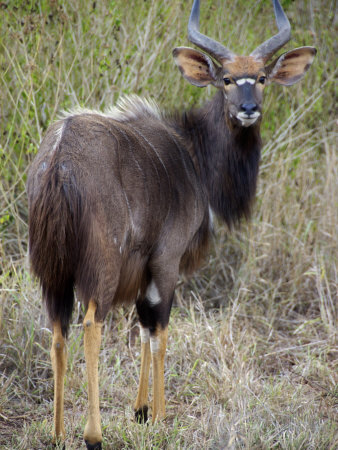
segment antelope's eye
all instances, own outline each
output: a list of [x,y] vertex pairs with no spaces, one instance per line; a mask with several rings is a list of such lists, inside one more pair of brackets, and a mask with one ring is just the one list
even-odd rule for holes
[[265,84],[266,78],[265,76],[261,76],[258,81],[259,83],[264,84]]
[[224,84],[227,85],[231,84],[231,79],[226,77],[225,79],[224,77]]

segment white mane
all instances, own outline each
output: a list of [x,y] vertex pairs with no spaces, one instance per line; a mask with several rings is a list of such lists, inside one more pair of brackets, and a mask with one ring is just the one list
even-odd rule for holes
[[99,115],[105,117],[111,118],[117,121],[122,122],[132,120],[141,117],[154,117],[159,119],[163,116],[154,100],[142,98],[134,94],[135,95],[124,96],[119,99],[116,106],[112,106],[103,111],[79,107],[76,107],[68,111],[62,111],[60,114],[60,119],[62,119],[76,115],[91,114]]

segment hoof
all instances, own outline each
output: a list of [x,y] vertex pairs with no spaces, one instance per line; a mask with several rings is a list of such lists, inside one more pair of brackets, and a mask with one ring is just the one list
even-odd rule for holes
[[135,411],[135,418],[138,423],[146,423],[148,419],[148,405],[147,407],[146,405],[141,408]]
[[91,444],[85,440],[86,445],[87,449],[88,450],[102,450],[102,443],[100,442],[94,443],[96,444]]

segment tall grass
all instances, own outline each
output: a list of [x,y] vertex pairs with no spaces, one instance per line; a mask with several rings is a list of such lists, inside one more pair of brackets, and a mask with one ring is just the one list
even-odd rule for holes
[[[274,86],[268,88],[265,100],[265,116],[262,131],[264,143],[256,205],[252,221],[231,234],[220,223],[209,257],[204,266],[192,279],[180,281],[171,318],[166,366],[167,419],[162,423],[143,427],[133,422],[132,404],[136,393],[140,354],[140,346],[134,309],[111,312],[104,328],[100,364],[100,389],[105,448],[192,448],[233,449],[237,448],[332,449],[338,447],[337,404],[338,395],[337,380],[337,161],[334,107],[335,57],[334,50],[335,4],[334,0],[298,1],[283,0],[283,5],[292,24],[294,40],[287,46],[315,45],[318,50],[316,61],[302,82],[288,89]],[[174,65],[170,51],[176,46],[188,44],[186,31],[190,2],[134,1],[131,5],[124,1],[27,1],[11,0],[0,3],[0,161],[1,173],[0,196],[0,289],[0,448],[39,449],[50,444],[53,388],[49,354],[51,332],[41,305],[39,287],[30,277],[27,259],[27,201],[25,193],[26,170],[37,149],[42,135],[60,110],[80,105],[96,109],[108,107],[122,94],[135,93],[154,98],[164,109],[183,108],[200,104],[213,94],[213,88],[199,89],[184,82]],[[275,32],[271,2],[262,0],[202,0],[201,30],[239,52],[246,53]],[[86,383],[82,341],[83,308],[76,304],[68,345],[69,358],[65,392],[67,448],[81,448],[86,412]]]

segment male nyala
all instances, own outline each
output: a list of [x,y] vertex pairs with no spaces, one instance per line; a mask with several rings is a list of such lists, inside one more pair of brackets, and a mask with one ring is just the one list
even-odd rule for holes
[[153,376],[152,421],[165,418],[164,365],[169,317],[179,273],[191,273],[199,266],[206,251],[211,230],[211,213],[215,214],[230,227],[249,215],[255,194],[261,147],[260,131],[263,91],[272,82],[288,86],[298,82],[310,66],[316,53],[314,47],[302,47],[287,52],[270,62],[272,56],[290,40],[290,24],[278,0],[273,0],[278,33],[255,49],[249,56],[239,56],[221,44],[199,32],[199,0],[194,0],[188,26],[188,39],[206,53],[187,47],[173,49],[173,57],[183,77],[198,88],[212,84],[216,89],[216,95],[201,108],[163,115],[155,103],[133,96],[125,98],[118,106],[104,113],[86,110],[69,113],[49,128],[29,172],[27,187],[29,202],[29,247],[32,270],[40,280],[43,298],[53,327],[51,355],[54,377],[54,441],[65,438],[63,401],[67,354],[65,343],[74,303],[74,287],[86,310],[84,321],[84,349],[87,368],[89,412],[83,436],[88,449],[100,449],[102,440],[99,404],[98,360],[101,340],[101,328],[107,314],[114,305],[136,303],[141,333],[141,367],[138,394],[134,405],[136,420],[146,422],[148,413],[148,383],[151,363]]

